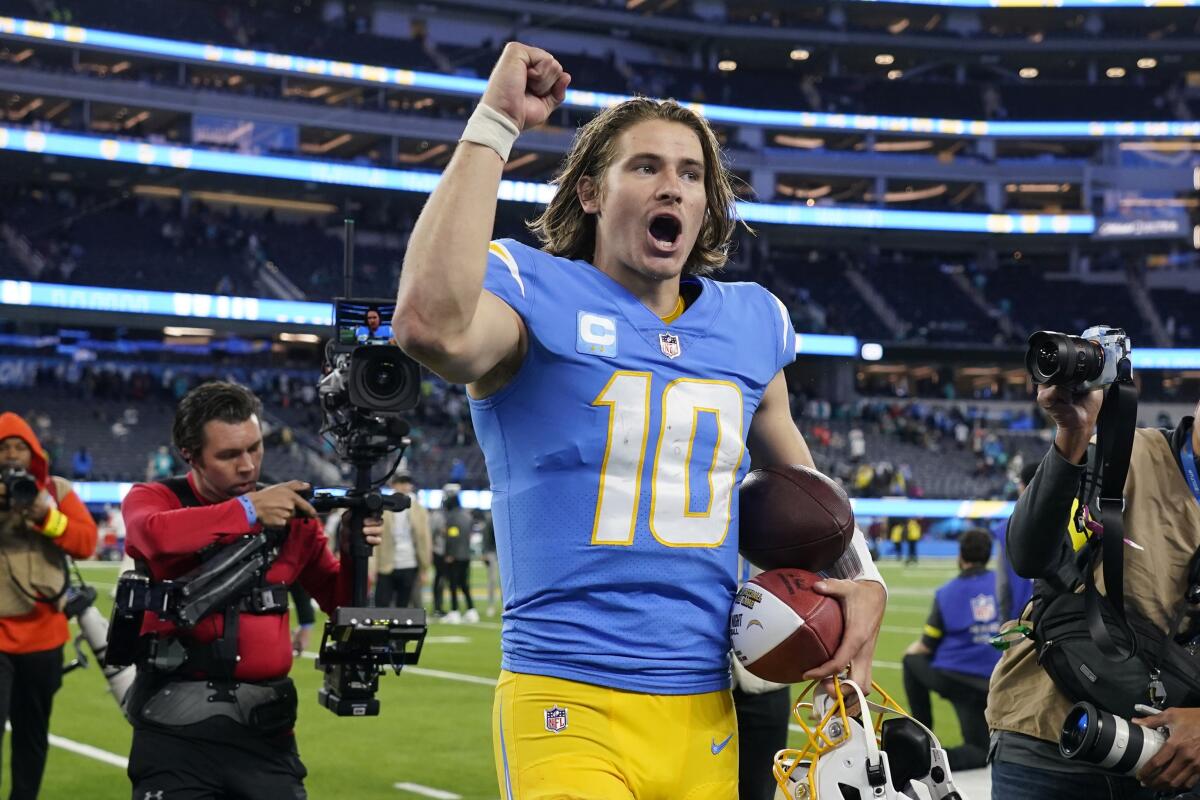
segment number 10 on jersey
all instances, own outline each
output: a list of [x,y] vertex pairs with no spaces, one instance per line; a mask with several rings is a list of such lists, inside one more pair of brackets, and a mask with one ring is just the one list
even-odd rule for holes
[[[744,453],[743,398],[739,387],[728,381],[682,378],[669,382],[658,398],[661,422],[652,448],[651,489],[649,529],[657,541],[671,547],[714,547],[723,543],[731,522],[733,490]],[[591,405],[608,409],[608,427],[591,542],[600,545],[628,545],[633,544],[646,456],[650,452],[650,434],[652,374],[648,372],[616,371]],[[708,503],[705,509],[692,510],[691,459],[702,458],[701,465],[707,464]],[[702,413],[715,417],[716,441],[711,453],[693,451]]]

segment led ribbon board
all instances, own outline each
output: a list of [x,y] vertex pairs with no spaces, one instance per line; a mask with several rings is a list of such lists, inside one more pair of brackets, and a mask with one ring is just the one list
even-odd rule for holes
[[[81,158],[133,164],[398,191],[431,193],[440,179],[440,174],[421,171],[359,166],[340,162],[231,153],[191,147],[30,130],[0,126],[0,150]],[[1006,234],[1090,234],[1095,230],[1096,217],[1086,214],[991,214],[917,211],[738,202],[738,212],[746,221],[781,225]],[[498,192],[499,200],[548,204],[555,189],[549,184],[502,179]]]
[[[169,292],[44,283],[5,279],[0,281],[0,305],[155,315],[207,321],[238,320],[270,323],[333,326],[333,305],[328,303],[174,292]],[[813,355],[855,358],[860,356],[860,341],[856,336],[796,332],[794,341],[795,355]],[[1200,369],[1200,348],[1134,348],[1131,358],[1135,369]]]
[[[485,79],[441,74],[175,40],[0,16],[0,33],[70,45],[247,68],[290,75],[358,81],[399,88],[419,89],[478,98],[486,87]],[[701,103],[685,104],[711,121],[800,130],[839,130],[907,134],[1011,138],[1095,138],[1118,137],[1177,138],[1200,136],[1200,122],[1146,121],[998,121],[754,109]],[[945,1],[944,5],[994,6],[1017,5],[1089,5],[1093,6],[1200,5],[1200,0],[1155,0],[1119,2],[1045,2],[997,0]],[[626,95],[567,89],[565,103],[574,108],[603,109],[630,98]]]
[[0,305],[43,307],[47,308],[170,316],[192,319],[253,321],[270,323],[333,326],[333,304],[325,303],[242,297],[42,283],[14,280],[0,280]]
[[[851,498],[851,504],[856,516],[874,517],[994,519],[1009,517],[1016,503],[1005,501],[911,499],[875,499]],[[119,504],[133,484],[128,482],[97,482],[77,481],[72,484],[79,498],[89,504]],[[459,496],[464,509],[491,509],[491,490],[463,490]],[[439,488],[418,490],[418,501],[427,508],[437,508],[441,506],[442,492]],[[337,493],[344,490],[319,490]]]

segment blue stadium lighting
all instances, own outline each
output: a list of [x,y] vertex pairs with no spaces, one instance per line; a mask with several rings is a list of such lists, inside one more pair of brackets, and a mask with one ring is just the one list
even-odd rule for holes
[[1134,369],[1200,369],[1200,348],[1134,348],[1131,354],[1131,361]]
[[[982,519],[1005,518],[1010,516],[1015,503],[1002,501],[911,499],[874,499],[852,498],[851,503],[856,516],[865,517],[948,518]],[[97,505],[118,505],[134,484],[127,482],[94,482],[81,481],[73,483],[74,489],[84,503]],[[465,490],[460,493],[460,499],[465,509],[491,509],[491,490]],[[442,491],[438,489],[418,490],[419,503],[428,508],[437,508],[441,506]]]
[[[72,484],[76,493],[85,504],[96,505],[119,505],[134,484],[130,482],[77,481]],[[464,508],[490,510],[492,495],[491,490],[464,490],[459,493],[459,498]],[[441,507],[443,493],[441,489],[422,489],[417,492],[419,501],[424,507],[432,509]],[[317,487],[319,491],[335,495],[344,493],[345,489],[328,489]],[[386,488],[384,494],[391,493]]]
[[248,321],[283,324],[330,326],[334,323],[332,304],[258,298],[67,285],[0,279],[0,305],[43,307],[48,308],[157,315],[192,319]]
[[894,498],[873,499],[863,498],[851,498],[851,504],[856,516],[861,517],[951,518],[980,519],[1007,518],[1011,514],[1016,503],[1008,501],[974,500],[949,500]]
[[[318,326],[331,326],[333,321],[333,306],[328,303],[279,300],[275,299],[127,289],[7,280],[0,280],[0,305],[143,314],[197,320],[225,321],[230,320]],[[861,344],[856,336],[797,332],[795,336],[795,352],[797,356],[830,356],[878,360],[882,355],[882,346],[876,343]],[[1200,348],[1135,348],[1132,353],[1133,366],[1138,369],[1200,369]]]
[[950,232],[1007,234],[1089,234],[1095,231],[1096,223],[1094,216],[1083,214],[996,214],[892,210],[861,208],[810,206],[797,204],[767,204],[742,202],[738,206],[739,213],[745,221],[785,225],[915,230],[932,230]]
[[857,338],[853,336],[806,333],[797,333],[795,337],[795,351],[797,355],[811,355],[853,357],[858,355],[859,347]]
[[[430,194],[440,179],[440,174],[425,172],[361,166],[340,162],[239,154],[183,146],[150,144],[145,142],[0,127],[0,149],[171,168],[390,190]],[[554,189],[547,184],[505,180],[500,184],[499,200],[548,204]]]
[[[0,16],[0,35],[13,35],[131,53],[175,58],[317,78],[348,79],[403,88],[424,89],[473,97],[483,94],[485,79],[446,75],[159,38]],[[1106,121],[999,121],[766,110],[689,102],[689,106],[712,121],[804,130],[848,130],[902,134],[994,137],[1081,138],[1130,137],[1157,138],[1200,137],[1200,122]],[[1200,5],[1200,0],[1120,0],[1089,2],[1077,0],[945,0],[934,4],[980,6],[1005,5],[1069,6],[1166,5]],[[565,102],[574,108],[603,109],[629,98],[625,95],[568,89]]]
[[[0,149],[189,170],[194,170],[429,194],[440,180],[440,174],[376,167],[366,167],[337,162],[240,154],[180,146],[0,127]],[[737,210],[746,221],[784,225],[1009,234],[1089,234],[1095,230],[1096,220],[1092,215],[1036,214],[992,214],[910,211],[740,202]],[[554,193],[550,184],[503,180],[498,191],[499,200],[547,204]]]

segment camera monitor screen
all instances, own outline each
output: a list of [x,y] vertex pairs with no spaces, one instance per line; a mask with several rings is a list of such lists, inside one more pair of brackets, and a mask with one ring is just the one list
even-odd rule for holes
[[362,299],[340,299],[335,300],[335,324],[337,332],[336,344],[353,346],[360,345],[381,345],[394,344],[391,322],[395,308],[395,301]]

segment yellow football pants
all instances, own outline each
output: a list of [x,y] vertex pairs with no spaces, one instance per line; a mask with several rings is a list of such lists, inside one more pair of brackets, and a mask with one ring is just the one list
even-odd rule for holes
[[730,690],[691,695],[652,695],[624,691],[550,677],[502,672],[497,686],[493,712],[493,746],[502,800],[729,800],[738,796],[738,750],[736,718]]

